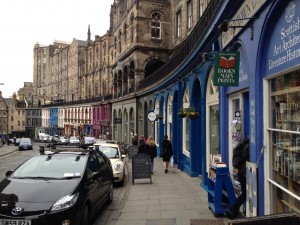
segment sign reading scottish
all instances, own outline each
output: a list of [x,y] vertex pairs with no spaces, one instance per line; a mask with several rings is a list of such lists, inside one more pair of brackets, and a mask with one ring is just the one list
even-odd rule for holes
[[287,5],[285,9],[282,9],[282,13],[279,17],[277,14],[273,16],[278,18],[278,22],[268,29],[269,35],[266,39],[267,51],[263,51],[266,56],[266,74],[267,76],[279,73],[283,71],[288,70],[299,65],[300,55],[300,0],[295,1],[292,1]]
[[238,86],[239,84],[239,73],[240,57],[240,53],[237,51],[233,51],[229,52],[217,52],[215,53],[215,57],[214,82],[214,86]]

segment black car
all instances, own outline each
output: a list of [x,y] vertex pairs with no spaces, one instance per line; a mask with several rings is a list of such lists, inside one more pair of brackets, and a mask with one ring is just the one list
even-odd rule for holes
[[19,151],[24,150],[33,150],[33,146],[30,138],[21,138],[19,144],[19,148],[18,146]]
[[112,202],[113,198],[113,174],[110,160],[101,152],[92,150],[75,148],[53,149],[45,151],[41,145],[40,154],[34,156],[25,162],[13,171],[7,171],[5,179],[0,182],[0,224],[45,225],[88,225],[90,220],[100,209],[107,202]]

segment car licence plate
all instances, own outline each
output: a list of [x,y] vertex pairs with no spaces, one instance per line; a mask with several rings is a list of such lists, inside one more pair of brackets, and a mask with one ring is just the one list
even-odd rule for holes
[[16,220],[4,219],[0,219],[0,225],[31,225],[31,221],[29,220]]

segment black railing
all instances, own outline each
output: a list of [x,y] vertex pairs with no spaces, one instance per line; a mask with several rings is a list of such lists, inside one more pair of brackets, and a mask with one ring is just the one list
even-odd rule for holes
[[43,105],[42,107],[51,107],[64,106],[77,105],[91,103],[100,103],[104,101],[108,101],[112,99],[112,94],[107,95],[98,97],[83,99],[78,100],[74,101],[53,103]]
[[168,77],[176,68],[180,66],[193,50],[194,48],[201,39],[210,22],[214,17],[219,5],[222,0],[211,0],[204,13],[201,17],[191,33],[187,39],[183,42],[181,46],[176,53],[172,56],[168,62],[159,69],[150,75],[139,82],[137,90],[139,91],[144,89],[164,78]]

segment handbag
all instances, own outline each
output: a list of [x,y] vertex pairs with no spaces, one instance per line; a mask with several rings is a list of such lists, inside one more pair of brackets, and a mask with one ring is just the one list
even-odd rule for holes
[[170,163],[170,167],[174,167],[174,160],[172,155],[170,158],[170,162],[169,165]]

